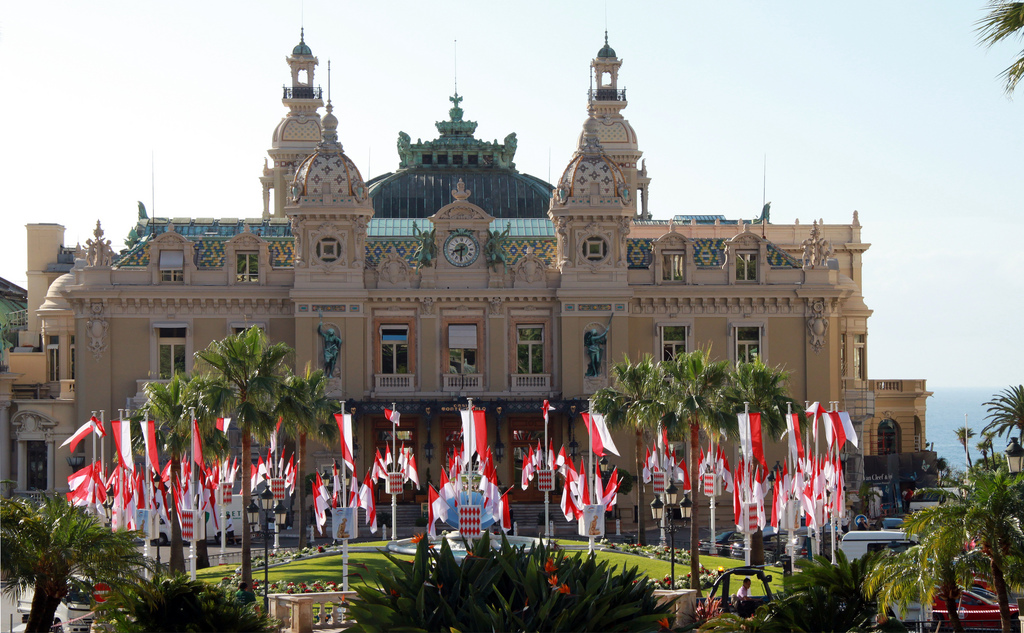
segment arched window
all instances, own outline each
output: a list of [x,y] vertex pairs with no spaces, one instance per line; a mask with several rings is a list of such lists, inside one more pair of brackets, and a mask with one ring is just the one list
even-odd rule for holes
[[899,428],[897,423],[891,419],[884,419],[879,424],[877,430],[877,454],[883,455],[899,453]]

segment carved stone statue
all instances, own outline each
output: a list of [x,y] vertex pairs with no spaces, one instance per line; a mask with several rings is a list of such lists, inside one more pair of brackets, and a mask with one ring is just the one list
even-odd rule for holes
[[412,226],[413,230],[413,234],[419,243],[419,247],[414,257],[419,267],[431,267],[436,256],[436,243],[435,238],[436,232],[436,228],[432,228],[428,231],[420,231],[415,221]]
[[488,239],[484,249],[487,266],[497,272],[497,266],[500,264],[504,270],[507,270],[507,259],[504,250],[504,245],[509,238],[511,230],[511,222],[508,222],[506,229],[502,232],[495,230],[490,230]]
[[592,328],[584,332],[584,346],[588,359],[588,367],[584,377],[592,378],[600,376],[602,372],[602,364],[609,326],[611,321],[610,316],[608,325],[606,325],[603,333],[598,333],[597,328]]
[[111,266],[113,258],[113,253],[110,240],[103,239],[104,233],[98,220],[93,234],[93,238],[87,240],[87,263],[89,267],[107,267]]
[[322,320],[322,312],[318,311],[320,319],[317,330],[321,338],[323,349],[323,367],[325,375],[329,378],[334,377],[336,364],[339,356],[342,340],[332,327],[324,328]]
[[411,138],[407,133],[400,131],[399,134],[397,144],[397,149],[400,160],[400,168],[408,167],[414,160],[414,156],[411,150]]
[[813,221],[811,231],[809,237],[801,242],[803,249],[803,268],[810,268],[827,265],[827,260],[833,255],[833,250],[829,241],[825,239],[822,235],[817,221]]
[[502,149],[499,155],[496,156],[500,167],[507,168],[514,168],[514,164],[513,160],[517,147],[517,137],[515,132],[509,134],[505,137]]

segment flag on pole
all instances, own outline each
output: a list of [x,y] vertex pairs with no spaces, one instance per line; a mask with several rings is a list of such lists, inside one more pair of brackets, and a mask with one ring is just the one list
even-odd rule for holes
[[542,412],[545,423],[549,423],[549,412],[552,408],[549,403],[549,401],[545,399],[542,404]]
[[590,412],[583,412],[582,415],[587,429],[590,434],[592,451],[598,456],[604,456],[606,449],[616,455],[620,454],[612,439],[603,415]]
[[201,468],[203,467],[203,457],[202,438],[197,419],[193,418],[193,427],[192,450],[193,461]]
[[217,418],[216,423],[216,429],[226,434],[228,433],[228,429],[232,419],[233,418],[228,417],[224,418]]
[[130,420],[111,420],[111,425],[113,432],[117,453],[119,457],[120,464],[131,472],[134,471],[134,460],[132,456],[130,424]]
[[395,425],[400,427],[400,413],[397,409],[393,410],[391,409],[385,408],[385,415],[387,419]]
[[105,433],[99,420],[94,415],[60,446],[60,449],[70,444],[70,451],[73,453],[81,440],[88,436],[90,432],[94,432],[99,436],[104,437]]
[[376,533],[377,529],[377,521],[375,503],[373,496],[373,479],[369,470],[359,490],[358,505],[366,511],[366,524],[371,526],[370,533]]
[[353,445],[352,420],[351,414],[337,413],[334,416],[339,429],[341,442],[342,456],[342,461],[348,467],[350,471],[355,472],[355,467]]

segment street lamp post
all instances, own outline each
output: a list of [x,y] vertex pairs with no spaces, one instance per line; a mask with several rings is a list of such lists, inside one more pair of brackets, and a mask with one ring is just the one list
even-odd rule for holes
[[274,507],[274,494],[268,487],[259,496],[260,506],[256,505],[255,501],[252,501],[246,510],[250,523],[259,523],[260,515],[260,509],[262,508],[265,521],[261,527],[261,531],[264,541],[264,612],[269,614],[269,541],[271,534],[276,533],[275,522],[283,522],[287,511],[283,503],[279,502]]
[[675,559],[674,535],[677,528],[674,522],[674,511],[677,507],[680,513],[680,518],[684,521],[690,518],[693,504],[688,495],[684,495],[684,499],[677,506],[678,490],[672,481],[664,493],[667,503],[663,503],[659,497],[655,497],[651,504],[652,517],[659,523],[664,517],[667,523],[666,530],[669,538],[670,548],[670,588],[674,588],[675,578],[674,567]]
[[1005,452],[1008,464],[1008,468],[1011,474],[1016,474],[1021,472],[1024,465],[1024,448],[1022,448],[1017,438],[1011,438],[1010,443]]

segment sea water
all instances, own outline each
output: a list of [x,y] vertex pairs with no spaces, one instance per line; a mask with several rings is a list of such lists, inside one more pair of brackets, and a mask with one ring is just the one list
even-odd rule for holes
[[[934,387],[934,397],[928,398],[926,405],[926,441],[930,444],[934,443],[934,449],[939,457],[944,457],[952,469],[963,470],[966,466],[966,458],[964,448],[958,440],[955,431],[965,425],[965,413],[967,416],[967,426],[976,433],[969,441],[970,456],[973,463],[982,458],[981,452],[975,446],[981,439],[981,431],[988,423],[986,402],[992,401],[1005,387],[981,388],[949,387]],[[993,447],[998,456],[1003,457],[1007,436],[993,439]]]

